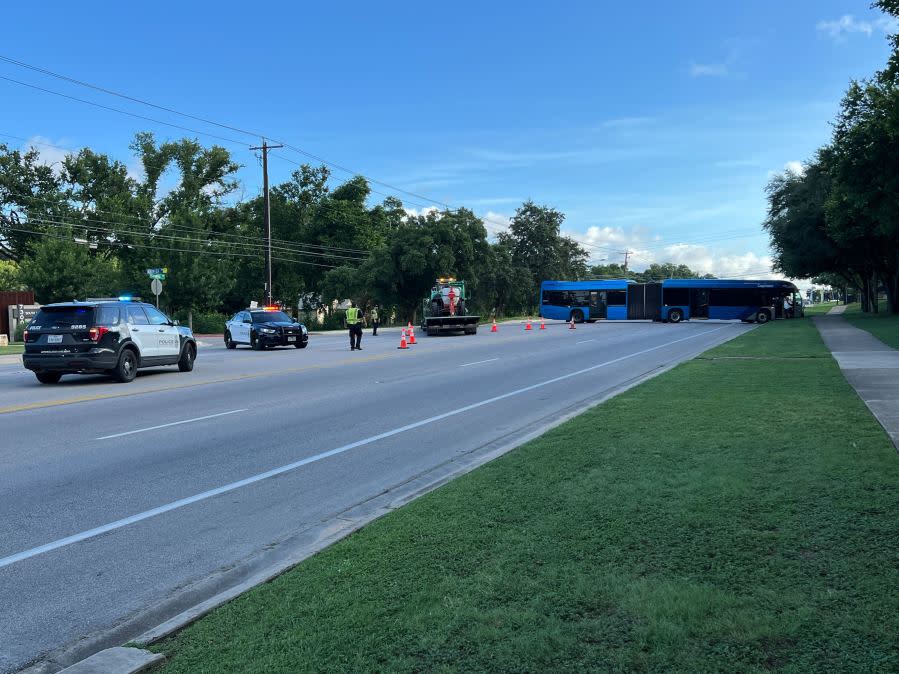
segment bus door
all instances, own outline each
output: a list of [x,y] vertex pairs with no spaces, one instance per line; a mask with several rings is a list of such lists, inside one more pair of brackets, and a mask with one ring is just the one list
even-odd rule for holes
[[690,318],[709,318],[709,289],[693,289],[691,295]]
[[607,306],[606,291],[590,291],[589,298],[589,305],[590,319],[603,319],[607,318]]

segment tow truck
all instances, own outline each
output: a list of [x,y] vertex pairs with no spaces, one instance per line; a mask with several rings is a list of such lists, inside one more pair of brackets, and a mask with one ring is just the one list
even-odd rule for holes
[[451,278],[438,278],[428,297],[423,300],[421,329],[429,336],[436,336],[443,332],[454,332],[463,331],[465,335],[476,334],[480,316],[468,314],[466,310],[467,304],[470,298],[466,290],[465,282]]

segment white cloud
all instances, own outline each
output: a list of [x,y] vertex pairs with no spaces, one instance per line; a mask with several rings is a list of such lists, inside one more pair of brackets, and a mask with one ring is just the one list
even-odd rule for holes
[[410,208],[404,208],[406,214],[412,217],[425,216],[431,213],[438,212],[441,210],[435,206],[430,206],[428,207],[424,207],[420,209]]
[[[665,263],[684,264],[700,274],[712,274],[720,278],[784,278],[772,271],[772,257],[767,254],[760,254],[754,251],[723,251],[704,243],[676,243],[665,245],[660,235],[644,227],[638,226],[628,228],[608,226],[594,226],[582,233],[564,232],[568,235],[582,243],[588,251],[591,264],[623,264],[625,250],[629,251],[628,268],[640,272],[653,263]],[[722,236],[721,240],[732,237]]]
[[[790,173],[802,177],[805,173],[805,168],[801,161],[792,160],[794,161],[788,161],[784,166],[782,172],[784,173]],[[769,170],[767,176],[769,180],[777,175],[781,172],[773,170]]]
[[484,214],[479,216],[483,221],[489,235],[493,236],[508,229],[511,222],[511,216],[489,210]]
[[22,150],[26,151],[33,148],[39,152],[39,162],[44,165],[52,167],[55,173],[59,173],[61,169],[61,165],[66,156],[74,151],[60,147],[61,140],[55,143],[52,139],[38,135],[33,135],[27,141],[23,143]]
[[691,77],[723,77],[729,74],[729,68],[727,63],[716,63],[702,64],[691,61],[689,69],[689,73]]
[[848,35],[859,33],[869,37],[876,31],[889,34],[899,31],[899,20],[889,17],[880,17],[873,21],[856,19],[851,15],[844,15],[837,20],[820,20],[816,27],[818,33],[826,36],[838,42],[846,41]]

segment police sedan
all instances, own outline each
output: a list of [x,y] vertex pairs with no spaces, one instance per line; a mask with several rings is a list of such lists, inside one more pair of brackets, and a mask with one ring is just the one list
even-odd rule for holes
[[291,318],[277,307],[266,307],[257,309],[248,309],[237,313],[225,324],[224,341],[227,349],[234,349],[239,344],[245,344],[256,350],[262,350],[268,347],[281,346],[293,346],[297,348],[305,348],[308,343],[308,332],[305,326]]

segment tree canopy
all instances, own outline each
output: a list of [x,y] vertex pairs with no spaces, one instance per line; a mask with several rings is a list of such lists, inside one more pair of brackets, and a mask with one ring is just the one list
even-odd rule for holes
[[[40,303],[96,295],[148,294],[147,268],[167,267],[161,304],[171,311],[231,312],[263,297],[264,249],[263,196],[234,201],[238,166],[224,147],[205,147],[192,139],[158,141],[151,133],[138,133],[130,146],[140,168],[135,174],[124,162],[87,148],[71,153],[55,166],[45,166],[36,150],[20,151],[0,144],[0,260],[7,260],[0,271],[0,285],[33,288]],[[359,175],[337,184],[327,167],[303,165],[285,181],[271,187],[270,212],[272,235],[273,294],[286,306],[330,312],[337,302],[352,297],[363,307],[378,303],[386,315],[413,321],[422,301],[438,276],[464,278],[471,297],[468,306],[479,313],[504,315],[536,312],[540,283],[546,279],[574,280],[606,274],[587,268],[588,252],[575,240],[563,234],[564,213],[528,200],[517,209],[507,229],[491,238],[482,220],[467,208],[412,213],[394,196],[375,203],[367,180]],[[684,265],[653,265],[645,272],[628,274],[633,279],[696,275]]]
[[[888,310],[899,313],[899,37],[890,37],[894,50],[885,68],[870,79],[851,82],[843,98],[834,124],[831,142],[818,150],[814,158],[806,163],[802,172],[787,172],[773,177],[768,186],[768,214],[764,224],[769,234],[777,268],[787,274],[798,277],[836,277],[860,289],[863,310],[878,310],[877,293],[881,287],[886,291]],[[874,5],[899,19],[899,0],[881,0]]]

